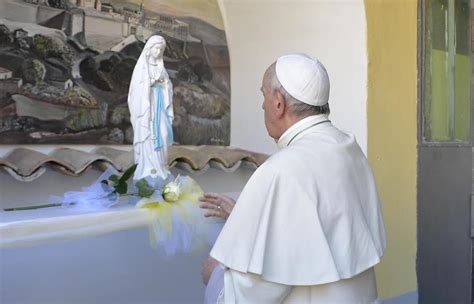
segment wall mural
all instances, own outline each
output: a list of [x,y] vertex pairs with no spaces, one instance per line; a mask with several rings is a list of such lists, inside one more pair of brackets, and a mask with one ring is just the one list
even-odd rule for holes
[[1,0],[0,9],[0,144],[129,144],[134,141],[127,104],[127,94],[133,68],[147,38],[154,34],[162,35],[166,39],[165,64],[174,86],[174,100],[175,118],[173,125],[176,143],[192,145],[206,144],[228,145],[230,140],[230,64],[224,28],[216,0]]

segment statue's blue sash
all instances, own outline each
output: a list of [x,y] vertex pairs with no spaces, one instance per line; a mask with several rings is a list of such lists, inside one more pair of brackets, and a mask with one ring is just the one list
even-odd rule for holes
[[[165,124],[167,129],[168,143],[169,146],[173,144],[174,140],[173,134],[172,125],[166,110],[164,102],[163,90],[163,86],[159,84],[154,84],[153,88],[156,98],[156,110],[154,124],[155,132],[156,136],[155,143],[155,150],[159,150],[159,149],[163,148],[164,143],[163,139],[160,134],[161,123]],[[162,123],[161,114],[163,112],[164,120]]]

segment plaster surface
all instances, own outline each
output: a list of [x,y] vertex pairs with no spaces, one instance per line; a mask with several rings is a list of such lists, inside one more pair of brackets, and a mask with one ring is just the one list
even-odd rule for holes
[[368,75],[368,157],[374,172],[382,202],[388,243],[386,253],[376,270],[379,295],[383,298],[391,298],[417,289],[415,266],[416,262],[416,203],[417,133],[417,1],[391,1],[365,0],[367,21]]

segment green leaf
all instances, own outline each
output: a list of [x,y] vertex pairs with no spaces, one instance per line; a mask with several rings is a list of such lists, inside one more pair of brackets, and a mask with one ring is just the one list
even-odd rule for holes
[[108,177],[110,178],[107,178],[115,184],[117,184],[119,181],[119,177],[116,175],[114,174]]
[[126,194],[128,189],[128,187],[127,183],[123,182],[118,182],[118,183],[115,187],[115,188],[117,192],[117,193],[122,194]]
[[101,181],[102,184],[108,185],[108,181],[104,179],[104,180]]
[[138,191],[138,195],[143,198],[148,198],[153,194],[155,190],[151,187],[145,179],[140,179],[136,184],[137,189]]
[[126,170],[120,178],[120,181],[124,182],[128,180],[134,173],[137,167],[137,164],[134,164]]

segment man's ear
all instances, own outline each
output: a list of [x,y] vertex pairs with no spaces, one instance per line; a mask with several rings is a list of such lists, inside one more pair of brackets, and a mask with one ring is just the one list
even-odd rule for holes
[[282,117],[285,113],[287,109],[287,105],[286,104],[285,99],[282,93],[277,91],[275,94],[275,107],[276,113],[278,117]]

